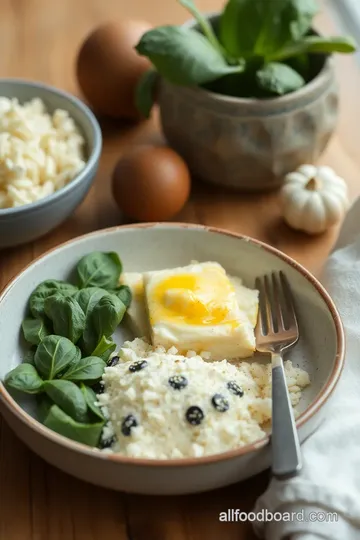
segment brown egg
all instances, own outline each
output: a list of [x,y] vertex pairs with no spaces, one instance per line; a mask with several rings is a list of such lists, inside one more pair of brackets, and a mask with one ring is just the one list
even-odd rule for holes
[[146,145],[133,148],[122,157],[116,166],[113,175],[112,184],[113,194],[116,202],[125,215],[138,221],[148,222],[168,220],[180,211],[189,197],[191,183],[189,170],[181,157],[175,152],[169,148]]
[[143,21],[125,20],[105,24],[97,28],[87,36],[79,51],[76,64],[77,79],[83,94],[96,111],[104,115],[115,118],[139,119],[140,117],[135,105],[135,89],[141,75],[151,66],[148,59],[138,55],[134,48],[143,34],[151,28],[150,24]]

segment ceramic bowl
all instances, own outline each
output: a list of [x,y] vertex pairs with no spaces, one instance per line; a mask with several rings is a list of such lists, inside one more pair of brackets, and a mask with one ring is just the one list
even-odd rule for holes
[[[161,79],[158,99],[162,128],[167,141],[185,159],[193,174],[206,182],[229,188],[246,191],[258,191],[278,188],[283,182],[285,175],[302,164],[316,162],[333,134],[338,118],[338,94],[332,57],[313,55],[312,65],[313,79],[301,89],[281,97],[266,99],[240,98],[219,94],[214,87],[211,92],[204,89],[176,86]],[[217,14],[209,17],[214,26],[218,18]],[[189,28],[196,26],[193,20],[184,25]]]
[[[143,224],[99,231],[68,242],[37,259],[10,283],[0,298],[0,332],[1,338],[0,381],[6,373],[20,363],[25,351],[20,332],[20,325],[25,313],[28,298],[33,289],[42,281],[49,278],[68,279],[80,257],[94,250],[119,252],[125,271],[145,271],[187,265],[191,260],[206,261],[219,261],[231,275],[240,276],[248,286],[253,287],[256,276],[274,270],[283,270],[290,281],[295,296],[299,319],[301,339],[289,356],[293,363],[309,371],[312,383],[304,392],[299,408],[301,413],[297,421],[298,430],[302,441],[314,431],[326,413],[326,406],[339,379],[343,364],[344,344],[342,324],[332,301],[317,280],[290,258],[273,248],[245,237],[216,229],[184,224]],[[4,418],[23,442],[48,462],[79,478],[107,488],[145,494],[182,494],[207,490],[227,485],[254,475],[270,465],[269,437],[265,437],[254,444],[217,455],[199,458],[160,461],[122,457],[103,453],[72,441],[49,430],[36,420],[33,398],[21,399],[9,393],[0,382],[0,408]],[[120,333],[114,337],[120,345],[125,336]]]
[[74,96],[46,85],[39,83],[16,79],[0,79],[0,96],[17,98],[22,103],[38,97],[43,100],[47,108],[51,112],[58,108],[67,110],[78,126],[86,142],[87,162],[82,171],[67,185],[53,194],[34,203],[15,208],[0,209],[0,249],[14,246],[32,241],[44,235],[56,227],[72,214],[75,209],[82,201],[88,192],[96,174],[102,147],[102,139],[101,130],[95,117],[87,106]]

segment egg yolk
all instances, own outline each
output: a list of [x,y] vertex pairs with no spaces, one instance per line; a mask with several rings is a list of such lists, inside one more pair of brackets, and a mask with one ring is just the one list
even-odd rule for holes
[[156,286],[152,294],[156,308],[151,313],[152,322],[163,320],[170,321],[180,321],[187,324],[196,325],[215,325],[232,323],[231,316],[237,306],[235,292],[225,273],[215,269],[197,274],[181,274],[171,276],[165,279]]

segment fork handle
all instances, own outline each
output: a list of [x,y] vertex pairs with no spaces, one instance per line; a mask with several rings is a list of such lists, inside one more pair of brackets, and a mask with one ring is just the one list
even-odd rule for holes
[[280,480],[289,478],[298,474],[302,466],[300,446],[291,403],[287,386],[283,362],[282,355],[277,353],[272,353],[272,434],[271,438],[272,450],[272,472],[275,477]]

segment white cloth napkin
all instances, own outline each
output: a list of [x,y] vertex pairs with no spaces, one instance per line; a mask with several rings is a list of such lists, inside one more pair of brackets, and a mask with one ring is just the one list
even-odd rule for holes
[[[326,418],[314,434],[307,439],[302,446],[303,462],[303,470],[300,477],[286,481],[272,480],[267,490],[256,503],[255,512],[267,510],[271,512],[297,512],[304,521],[258,521],[254,524],[257,533],[269,540],[360,540],[360,199],[350,209],[343,226],[337,243],[325,266],[322,281],[334,300],[341,315],[345,329],[347,350],[344,370],[340,381],[330,402]],[[322,516],[333,512],[337,513],[337,520],[330,521],[329,515],[324,522]],[[283,514],[285,518],[289,520],[289,514]],[[315,516],[314,511],[318,520],[312,521]]]

